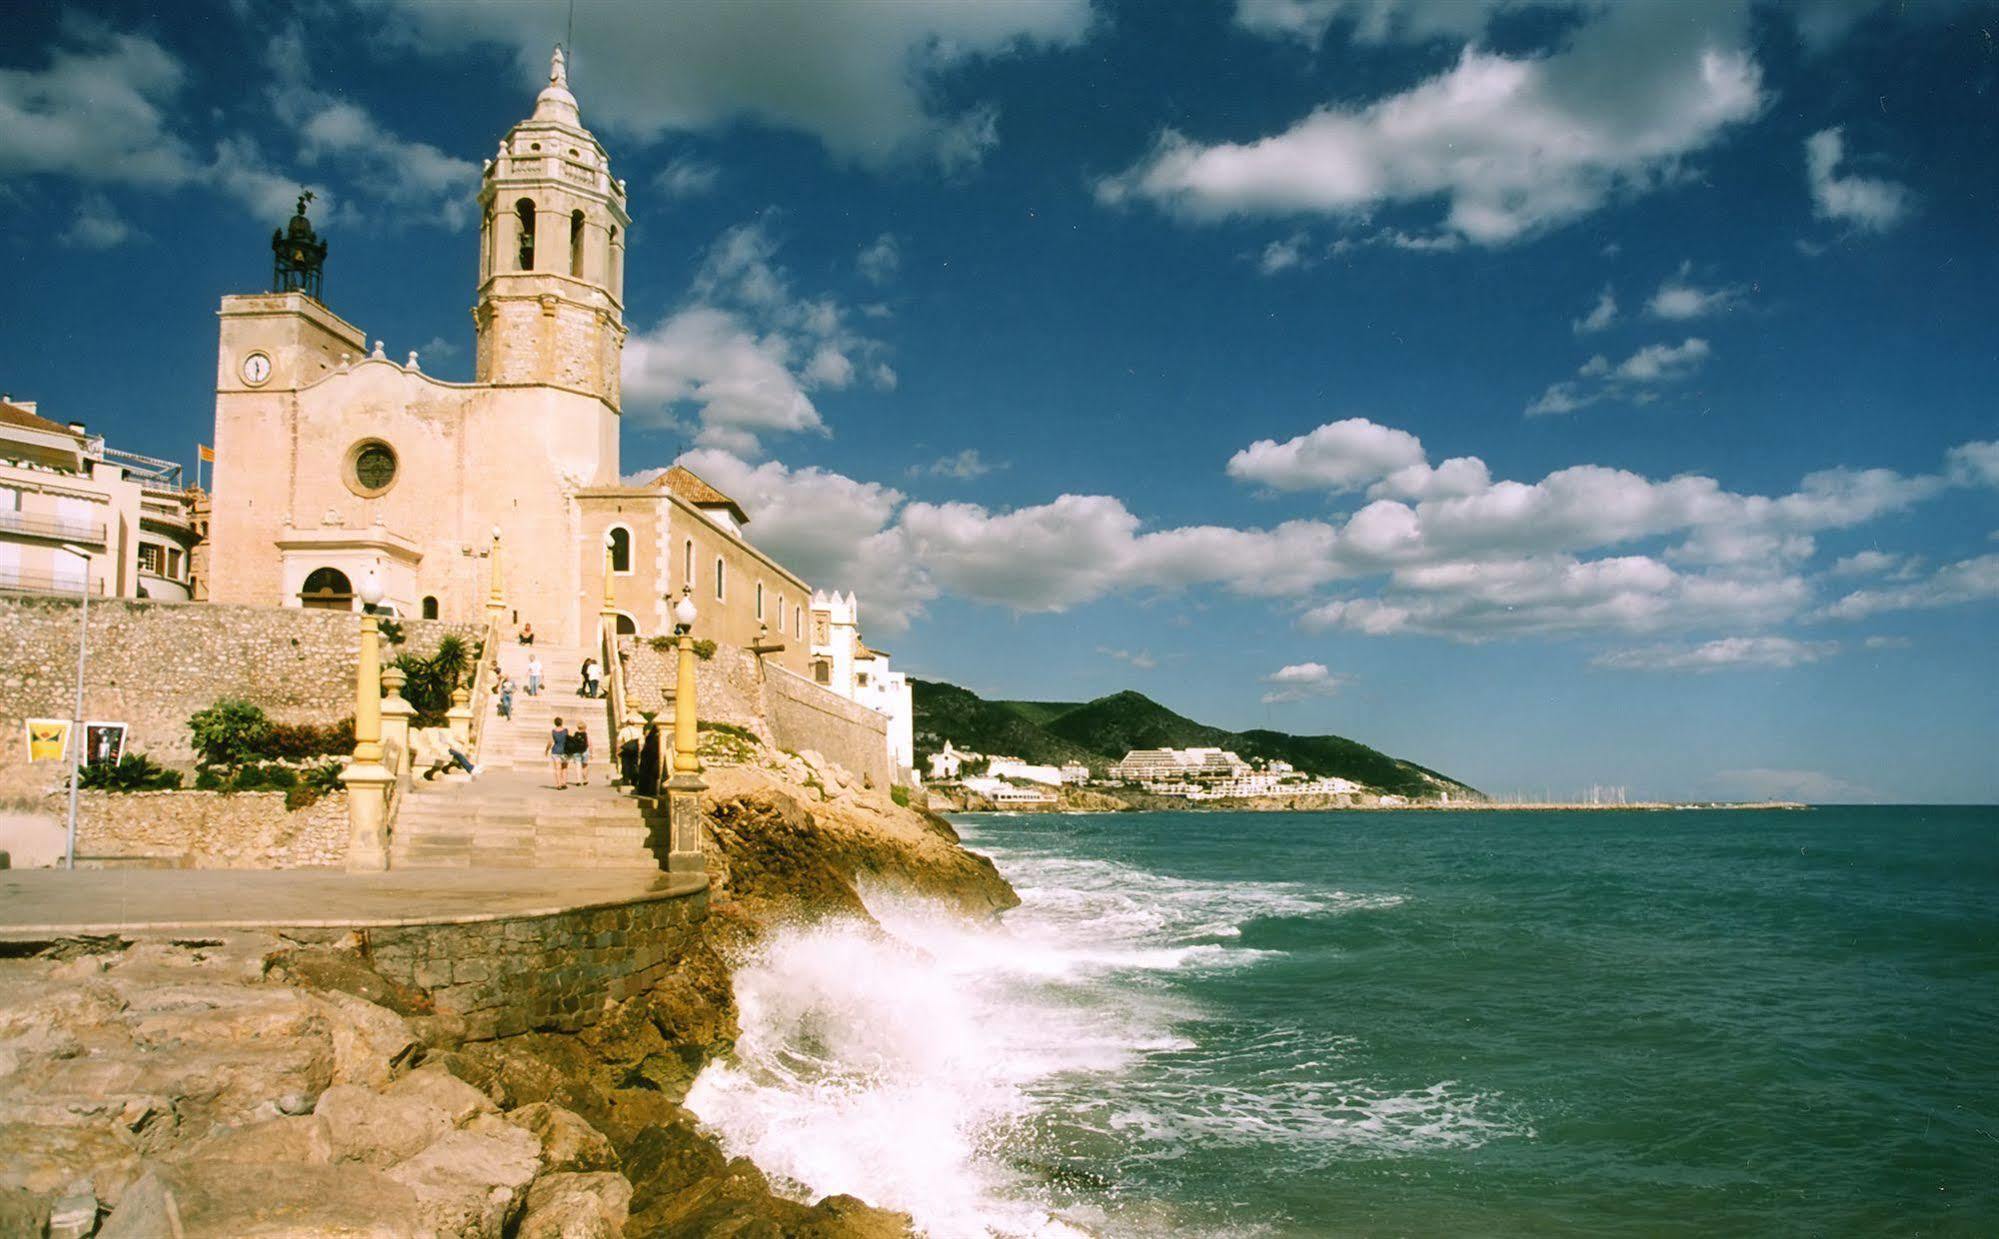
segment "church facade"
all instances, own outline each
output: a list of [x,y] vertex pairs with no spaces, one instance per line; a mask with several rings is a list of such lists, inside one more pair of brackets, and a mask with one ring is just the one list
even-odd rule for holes
[[398,614],[481,620],[499,572],[509,625],[531,623],[546,644],[592,643],[608,595],[620,628],[646,638],[671,631],[670,606],[688,588],[700,610],[699,635],[744,647],[785,645],[769,657],[799,675],[809,674],[811,586],[755,547],[746,535],[747,513],[686,469],[671,468],[646,485],[626,485],[620,466],[620,366],[624,342],[624,267],[630,220],[625,185],[582,120],[559,51],[531,116],[509,130],[481,177],[474,381],[451,383],[426,375],[415,352],[400,361],[321,302],[318,261],[326,254],[301,198],[298,215],[274,237],[274,291],[222,298],[216,382],[215,464],[209,530],[209,597],[221,603],[348,608],[371,570]]

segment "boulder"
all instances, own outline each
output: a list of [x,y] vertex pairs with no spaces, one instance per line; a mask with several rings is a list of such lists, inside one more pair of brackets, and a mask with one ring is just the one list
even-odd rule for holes
[[631,1184],[619,1173],[555,1173],[536,1180],[529,1190],[516,1239],[616,1239],[624,1233],[632,1190]]
[[44,1234],[49,1217],[50,1203],[48,1197],[17,1188],[0,1188],[0,1235],[13,1236],[40,1236]]
[[581,1172],[615,1170],[619,1165],[619,1160],[608,1138],[572,1111],[547,1103],[535,1103],[507,1113],[504,1120],[534,1134],[541,1142],[543,1167],[550,1172]]
[[333,1160],[387,1167],[417,1154],[454,1128],[450,1113],[420,1096],[378,1094],[356,1085],[336,1085],[321,1095],[313,1117],[326,1124]]
[[498,1239],[517,1215],[528,1188],[540,1169],[540,1143],[533,1134],[489,1115],[474,1118],[465,1128],[448,1132],[408,1160],[388,1171],[389,1177],[407,1186],[416,1197],[416,1217],[441,1235],[461,1236],[467,1239]]
[[824,1198],[814,1206],[788,1239],[909,1239],[916,1233],[910,1216],[874,1207],[851,1195],[837,1195]]
[[129,1189],[98,1233],[98,1239],[161,1239],[165,1236],[183,1236],[187,1239],[246,1239],[251,1236],[339,1236],[343,1239],[415,1239],[425,1233],[417,1218],[417,1200],[412,1190],[363,1165],[309,1165],[196,1160],[169,1167],[156,1167]]
[[462,1126],[477,1115],[494,1113],[497,1108],[489,1097],[478,1088],[454,1075],[444,1063],[427,1063],[400,1078],[386,1090],[386,1096],[422,1100],[444,1111],[454,1126]]
[[329,993],[310,996],[330,1034],[332,1051],[332,1082],[364,1085],[378,1090],[384,1088],[409,1065],[419,1045],[403,1019],[387,1009],[343,993]]
[[314,1114],[295,1117],[282,1117],[233,1128],[220,1128],[170,1159],[180,1161],[199,1159],[215,1162],[256,1163],[331,1164],[335,1159],[331,1125],[325,1117]]

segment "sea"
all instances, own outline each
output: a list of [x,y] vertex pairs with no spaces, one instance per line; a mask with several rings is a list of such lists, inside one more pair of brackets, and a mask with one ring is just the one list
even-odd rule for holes
[[1820,807],[1802,811],[1235,813],[968,815],[954,820],[968,845],[992,857],[1024,902],[988,927],[884,887],[863,892],[877,925],[827,920],[782,930],[736,972],[744,1034],[732,1059],[703,1071],[688,1103],[733,1154],[747,1155],[803,1200],[838,1191],[910,1213],[930,1236],[1999,1235],[1999,808]]

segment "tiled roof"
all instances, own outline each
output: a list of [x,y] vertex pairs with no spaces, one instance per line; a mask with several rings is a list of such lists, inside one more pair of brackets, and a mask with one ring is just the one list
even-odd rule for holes
[[49,420],[27,410],[8,403],[0,402],[0,426],[4,426],[76,437],[76,432],[66,425]]
[[664,485],[672,494],[697,507],[722,507],[727,509],[739,525],[749,524],[749,518],[735,501],[686,468],[676,465],[666,471],[657,484]]

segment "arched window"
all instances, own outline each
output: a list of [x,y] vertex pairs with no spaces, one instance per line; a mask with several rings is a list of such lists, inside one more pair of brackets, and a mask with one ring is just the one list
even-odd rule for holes
[[793,616],[794,639],[803,640],[803,619],[804,609],[802,605],[794,608]]
[[625,526],[617,525],[610,528],[608,532],[611,566],[611,572],[618,574],[628,574],[632,571],[631,564],[631,533]]
[[765,617],[764,584],[760,581],[756,584],[755,597],[755,613],[758,620],[763,621]]
[[583,262],[585,228],[584,215],[581,210],[574,210],[570,220],[570,275],[580,278],[584,275]]
[[519,234],[519,244],[517,256],[517,270],[530,271],[534,269],[535,253],[535,205],[531,199],[522,198],[515,205]]
[[343,572],[330,566],[313,570],[306,578],[300,593],[301,605],[309,609],[352,610],[354,597],[351,582]]
[[638,631],[635,621],[629,616],[623,613],[617,613],[615,623],[615,634],[622,636],[627,635],[636,636]]
[[715,563],[715,569],[714,582],[715,596],[718,601],[725,600],[725,563],[723,557],[717,556]]
[[695,568],[694,547],[692,538],[686,540],[684,550],[683,586],[690,589],[694,583]]
[[425,596],[421,603],[421,618],[433,620],[439,618],[439,602],[435,596]]
[[830,685],[831,673],[830,662],[824,659],[814,660],[812,665],[815,682],[824,685]]
[[488,203],[482,216],[481,245],[481,265],[480,274],[482,281],[494,273],[495,264],[495,215],[492,203]]
[[621,285],[619,237],[617,228],[613,226],[608,229],[606,253],[605,285],[616,295],[621,295]]

